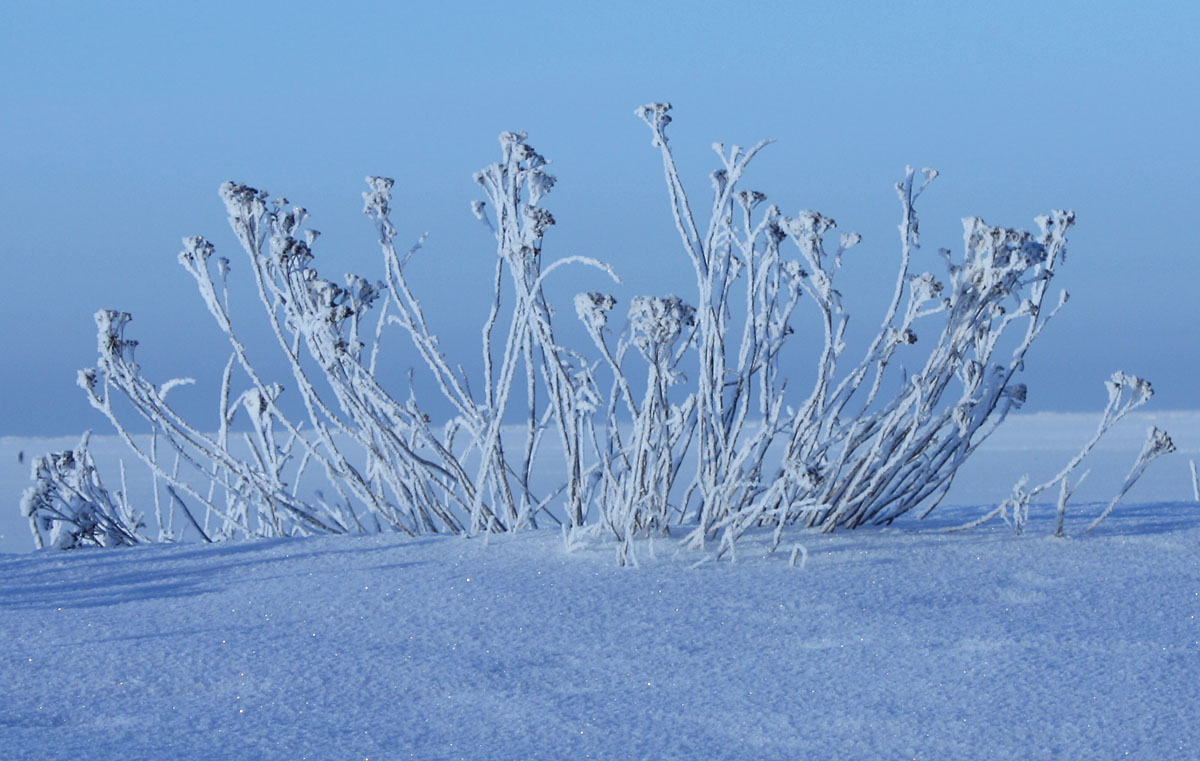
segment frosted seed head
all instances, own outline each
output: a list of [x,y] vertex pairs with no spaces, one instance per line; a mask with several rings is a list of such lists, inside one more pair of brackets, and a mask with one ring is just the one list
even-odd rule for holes
[[[33,517],[42,501],[44,492],[42,487],[46,486],[43,481],[28,487],[24,491],[20,503],[20,511],[23,517],[29,518]],[[32,478],[37,478],[36,469]]]
[[1040,215],[1034,218],[1034,222],[1038,226],[1043,238],[1048,236],[1053,224],[1052,219],[1050,215]]
[[347,285],[346,290],[352,299],[364,309],[369,308],[386,288],[385,284],[381,281],[371,282],[353,273],[346,273],[345,278]]
[[556,183],[556,178],[552,175],[540,170],[537,170],[530,173],[527,179],[527,183],[529,190],[531,203],[535,204],[544,196],[550,192]]
[[394,184],[394,179],[381,176],[368,176],[364,179],[373,192],[385,193],[389,193]]
[[534,163],[538,163],[537,161],[540,157],[532,147],[524,142],[520,142],[515,147],[514,154],[517,159],[521,161],[529,161]]
[[215,250],[214,246],[201,236],[190,236],[182,239],[184,249],[180,254],[180,261],[187,263],[194,262],[202,267],[204,265]]
[[390,212],[390,204],[391,196],[390,191],[394,184],[394,179],[383,177],[369,176],[365,179],[370,189],[362,193],[364,201],[364,213],[369,215],[384,216]]
[[745,190],[737,193],[736,196],[739,203],[746,211],[750,210],[754,208],[759,204],[766,200],[767,196],[759,191]]
[[1119,396],[1122,391],[1128,389],[1138,404],[1148,400],[1155,394],[1151,384],[1148,380],[1117,370],[1106,384],[1111,398]]
[[77,385],[82,389],[90,393],[94,391],[97,381],[97,371],[93,368],[86,368],[78,371],[77,376]]
[[506,131],[499,134],[499,139],[506,162],[511,161],[519,162],[533,159],[537,154],[530,146],[525,143],[528,135],[524,132],[518,132]]
[[888,337],[892,343],[899,345],[910,345],[917,343],[917,335],[910,329],[905,329],[901,330],[890,326],[887,330]]
[[634,110],[635,114],[654,131],[654,137],[651,144],[655,147],[665,148],[667,140],[664,131],[666,127],[672,121],[668,113],[671,108],[671,104],[667,102],[649,103]]
[[597,292],[578,293],[575,297],[575,305],[577,316],[589,329],[598,331],[606,326],[609,312],[614,308],[617,302],[614,296]]
[[1167,432],[1156,427],[1152,426],[1147,433],[1147,439],[1144,445],[1141,457],[1146,461],[1163,454],[1171,453],[1176,451],[1176,447]]
[[914,301],[921,303],[938,298],[941,294],[944,288],[943,284],[939,281],[930,273],[925,272],[915,276],[910,280],[910,284]]
[[550,212],[544,208],[526,205],[522,211],[526,226],[527,238],[539,239],[543,236],[546,229],[555,224],[554,218]]
[[[123,359],[126,352],[130,353],[137,345],[137,341],[123,339],[123,333],[124,327],[132,318],[129,313],[103,309],[95,313],[94,318],[97,325],[97,348],[103,364],[106,360]],[[129,361],[133,361],[130,355]]]
[[635,114],[640,118],[652,125],[664,126],[670,123],[671,119],[668,113],[673,106],[668,102],[654,102],[642,106],[635,109]]
[[635,345],[649,357],[659,357],[665,349],[670,349],[685,328],[694,325],[695,309],[672,294],[664,298],[640,296],[632,298],[629,316],[633,330]]
[[520,144],[527,136],[524,132],[521,133],[509,131],[504,131],[499,134],[498,139],[503,147],[512,147]]
[[823,236],[828,230],[836,227],[836,221],[822,215],[818,212],[811,210],[802,210],[795,220],[799,225],[799,229],[805,234],[810,235]]
[[264,190],[259,190],[241,183],[227,181],[220,186],[219,193],[226,207],[228,213],[231,217],[245,219],[257,219],[265,213],[267,200],[270,195]]
[[390,191],[394,184],[394,180],[386,177],[369,176],[365,178],[370,190],[363,193],[364,205],[363,213],[371,217],[375,222],[380,233],[380,244],[385,244],[397,235],[397,231],[389,220],[391,195]]

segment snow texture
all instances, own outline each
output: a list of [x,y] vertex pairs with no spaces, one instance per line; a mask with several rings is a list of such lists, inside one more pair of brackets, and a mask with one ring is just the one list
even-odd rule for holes
[[[747,534],[733,563],[715,563],[671,540],[637,541],[638,569],[615,566],[612,541],[587,543],[568,553],[556,530],[466,538],[396,534],[0,554],[0,746],[6,759],[654,759],[1016,759],[1095,758],[1183,759],[1200,757],[1200,508],[1192,501],[1188,457],[1196,457],[1200,414],[1134,415],[1095,454],[1094,472],[1067,516],[1068,539],[1054,539],[1054,504],[1036,504],[1020,537],[998,521],[962,534],[938,531],[981,514],[1006,495],[1017,462],[1037,481],[1059,469],[1094,427],[1094,416],[1039,415],[1013,418],[960,474],[974,502],[953,499],[931,519],[834,534],[796,532],[785,550],[767,555],[770,534]],[[1096,532],[1078,534],[1101,511],[1134,460],[1149,417],[1171,429],[1184,453],[1158,463]],[[17,457],[55,448],[52,441],[2,439],[4,489],[13,497],[4,530],[30,543],[8,479]],[[116,438],[97,437],[92,446],[99,460],[115,455]]]

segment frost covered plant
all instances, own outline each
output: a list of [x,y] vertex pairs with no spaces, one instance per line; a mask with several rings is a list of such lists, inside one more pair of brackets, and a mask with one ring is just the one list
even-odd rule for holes
[[[1074,224],[1074,213],[1062,210],[1038,219],[1039,233],[989,226],[977,217],[964,220],[964,256],[959,260],[942,250],[943,279],[918,268],[919,234],[915,203],[937,174],[925,169],[919,181],[911,168],[896,188],[901,205],[901,255],[893,293],[875,337],[857,363],[843,364],[847,316],[835,283],[845,255],[862,240],[854,232],[829,240],[837,224],[813,210],[786,217],[775,205],[759,212],[763,194],[736,190],[748,163],[766,144],[749,148],[714,146],[723,166],[712,175],[714,198],[706,227],[699,223],[678,174],[665,131],[670,121],[668,104],[652,104],[638,110],[662,156],[671,206],[683,246],[694,266],[699,292],[695,338],[698,372],[693,395],[697,473],[687,490],[693,546],[720,534],[720,552],[731,551],[738,536],[756,526],[800,524],[825,530],[888,522],[922,505],[926,515],[946,492],[958,468],[1027,393],[1014,379],[1030,346],[1067,298],[1065,291],[1047,305],[1049,285],[1066,252],[1066,231]],[[806,295],[818,313],[825,344],[814,366],[811,392],[795,406],[784,407],[778,361],[780,348],[791,331],[789,319],[800,296]],[[889,399],[881,396],[885,376],[900,351],[916,342],[919,331],[931,349]],[[736,281],[744,286],[741,345],[728,343]],[[1001,354],[1001,337],[1016,332],[1015,347]],[[782,443],[782,456],[771,466],[766,457],[776,442]],[[779,247],[789,242],[800,258],[785,261]],[[753,400],[757,402],[755,429],[744,426]],[[941,327],[915,329],[937,315]]]
[[1144,472],[1151,462],[1161,455],[1177,451],[1174,443],[1166,432],[1156,427],[1151,427],[1147,432],[1147,438],[1134,464],[1119,490],[1104,511],[1085,528],[1085,533],[1092,531],[1106,518],[1112,513],[1118,503],[1132,487]]
[[[1028,487],[1028,477],[1023,477],[1013,488],[1012,495],[993,510],[977,520],[949,530],[957,531],[975,528],[1000,515],[1015,533],[1022,534],[1028,523],[1033,498],[1058,486],[1055,536],[1062,538],[1065,534],[1065,518],[1069,500],[1091,471],[1086,471],[1072,483],[1072,476],[1104,435],[1129,413],[1145,404],[1155,394],[1149,381],[1123,372],[1116,372],[1106,384],[1108,400],[1095,433],[1074,457],[1053,477],[1045,482],[1032,487]],[[1150,462],[1162,454],[1175,451],[1174,445],[1167,433],[1153,426],[1148,432],[1146,442],[1133,467],[1107,509],[1086,528],[1084,533],[1091,531],[1110,514],[1117,504],[1140,477]]]
[[[369,176],[363,209],[378,230],[387,279],[375,282],[350,273],[339,283],[323,278],[314,267],[316,231],[304,227],[308,212],[246,185],[226,182],[219,190],[255,284],[259,301],[291,376],[286,386],[262,376],[252,363],[233,318],[226,281],[233,266],[203,237],[186,238],[178,261],[194,278],[202,300],[232,348],[219,395],[220,424],[216,433],[203,433],[171,408],[168,391],[192,380],[179,378],[157,386],[143,377],[133,355],[137,342],[124,337],[130,315],[108,310],[97,312],[99,364],[80,373],[80,382],[93,406],[105,414],[155,479],[156,501],[161,488],[173,497],[164,526],[177,508],[203,517],[193,525],[204,539],[393,530],[407,533],[501,531],[534,524],[551,498],[533,495],[529,481],[538,446],[548,426],[558,430],[571,478],[565,488],[570,525],[584,522],[581,421],[594,409],[598,398],[586,366],[555,342],[542,286],[546,276],[561,264],[584,263],[609,271],[606,266],[585,257],[569,257],[543,268],[539,252],[553,217],[537,205],[555,184],[544,160],[518,134],[502,134],[503,160],[476,175],[498,217],[493,225],[482,202],[474,208],[497,235],[496,296],[484,330],[484,381],[482,399],[475,396],[468,378],[445,358],[405,277],[404,266],[422,243],[400,253],[390,219],[392,179]],[[411,394],[404,400],[382,384],[376,372],[381,334],[389,326],[400,327],[458,414],[443,428],[436,429]],[[525,370],[528,411],[527,440],[518,457],[506,451],[500,435],[521,367]],[[502,280],[507,271],[516,299],[502,345],[494,337],[500,316]],[[126,403],[151,426],[151,448],[140,446],[120,411]],[[295,420],[280,407],[285,392],[300,403],[305,419]],[[250,431],[234,434],[235,419],[243,413]],[[376,306],[373,335],[366,320]]]
[[999,515],[1017,534],[1023,533],[1029,519],[1029,512],[1033,499],[1045,491],[1059,487],[1056,524],[1056,536],[1064,536],[1064,522],[1068,501],[1089,474],[1086,470],[1072,485],[1072,476],[1103,436],[1130,412],[1144,405],[1153,395],[1153,388],[1149,382],[1141,378],[1117,371],[1106,384],[1108,400],[1095,434],[1067,464],[1052,479],[1030,488],[1027,477],[1021,479],[1013,488],[1012,496],[981,518],[951,530],[964,530],[977,527]]
[[[176,512],[205,539],[373,531],[473,533],[507,531],[558,521],[571,539],[591,530],[616,538],[619,562],[634,562],[632,539],[680,530],[684,543],[697,549],[716,539],[718,555],[733,556],[739,538],[754,528],[772,530],[776,546],[785,527],[796,525],[827,530],[888,522],[917,508],[926,515],[946,492],[958,468],[1027,393],[1015,379],[1026,353],[1067,297],[1046,302],[1075,215],[1064,210],[1039,218],[1037,233],[964,220],[964,252],[926,257],[920,252],[916,203],[937,172],[908,170],[896,188],[901,207],[899,262],[893,291],[874,336],[858,359],[846,359],[846,314],[837,275],[862,238],[814,210],[788,215],[759,192],[739,187],[748,166],[770,141],[746,148],[716,144],[711,206],[698,214],[680,177],[667,136],[670,106],[659,102],[637,109],[661,155],[671,214],[695,278],[688,297],[632,296],[623,326],[614,318],[618,298],[600,291],[579,294],[573,304],[592,346],[576,350],[560,344],[544,282],[561,265],[585,264],[620,282],[607,264],[585,257],[548,258],[545,240],[556,222],[544,203],[557,181],[522,132],[500,134],[501,159],[474,175],[484,195],[471,209],[494,237],[493,298],[481,328],[481,372],[471,376],[443,354],[404,268],[423,242],[401,251],[391,218],[393,179],[369,176],[363,209],[377,229],[385,276],[376,282],[353,274],[331,281],[315,269],[317,232],[306,227],[307,211],[241,183],[225,183],[220,192],[276,347],[290,371],[282,383],[256,370],[232,316],[226,284],[234,265],[202,237],[187,238],[179,257],[231,351],[220,383],[218,431],[202,432],[172,409],[166,395],[190,378],[151,384],[134,361],[126,313],[97,313],[99,362],[79,378],[92,404],[109,418],[170,501],[155,501],[161,538],[173,538]],[[378,372],[381,336],[396,327],[454,414],[435,426],[412,390],[403,395]],[[784,356],[801,304],[808,304],[824,344],[804,378],[787,380]],[[151,428],[151,445],[140,449],[125,418],[129,407]],[[548,489],[535,484],[534,468],[560,475]]]
[[[695,309],[674,296],[662,297],[636,297],[630,302],[629,319],[632,342],[649,366],[646,389],[639,404],[630,402],[632,428],[627,446],[621,453],[621,468],[609,467],[606,475],[613,487],[604,497],[606,523],[621,543],[621,561],[627,561],[633,536],[644,530],[665,531],[670,523],[670,495],[678,474],[680,462],[675,457],[676,445],[684,431],[685,417],[669,400],[669,387],[684,379],[675,368],[680,358],[676,346],[681,336],[694,325]],[[613,425],[611,435],[617,435]]]
[[[531,497],[530,480],[539,444],[546,427],[553,423],[563,455],[567,520],[572,527],[580,527],[585,521],[584,473],[585,419],[595,408],[596,394],[590,372],[578,356],[558,344],[552,324],[552,312],[543,289],[545,279],[555,268],[572,262],[597,267],[617,281],[615,273],[606,264],[587,257],[571,256],[543,267],[542,247],[544,235],[555,219],[540,203],[557,182],[546,170],[548,161],[529,145],[524,134],[505,132],[500,137],[502,160],[475,174],[475,179],[487,196],[496,219],[491,219],[485,202],[476,202],[471,209],[496,238],[495,297],[483,333],[485,405],[488,422],[474,436],[480,450],[477,483],[491,482],[494,493],[506,503],[512,529],[524,524],[546,505]],[[517,469],[512,469],[506,461],[500,435],[519,366],[523,366],[526,403],[524,448]],[[507,270],[516,300],[503,348],[493,345],[493,336],[500,305],[503,271]],[[482,528],[483,491],[477,491],[472,510],[474,528]],[[546,397],[539,410],[539,378]],[[499,370],[495,370],[494,353],[500,356]]]
[[139,532],[143,527],[141,517],[132,510],[122,492],[113,493],[104,487],[88,449],[89,434],[84,434],[74,449],[45,455],[34,459],[31,476],[35,483],[24,491],[20,506],[23,515],[29,519],[33,536],[39,549],[48,546],[58,549],[71,549],[89,545],[108,547],[138,544],[149,540]]

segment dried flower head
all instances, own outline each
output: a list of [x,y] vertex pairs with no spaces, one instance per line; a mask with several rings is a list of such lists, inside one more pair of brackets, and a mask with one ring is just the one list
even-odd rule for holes
[[1151,384],[1148,380],[1120,371],[1114,373],[1106,384],[1111,400],[1119,398],[1123,391],[1127,390],[1133,395],[1135,405],[1139,405],[1150,399],[1155,394]]
[[617,304],[615,297],[597,292],[586,292],[575,295],[575,305],[577,316],[590,330],[598,332],[607,325],[608,314]]
[[656,361],[673,346],[685,328],[694,325],[695,310],[673,294],[663,298],[641,296],[632,298],[629,315],[634,335],[634,343],[650,360]]
[[909,279],[913,302],[920,304],[936,299],[940,296],[944,288],[943,284],[930,273],[922,273]]
[[381,235],[381,242],[386,242],[397,234],[389,219],[390,211],[391,189],[394,185],[394,179],[378,176],[369,176],[364,179],[371,190],[363,192],[364,206],[364,214],[368,215],[376,223]]
[[184,250],[179,255],[179,261],[188,269],[203,269],[215,249],[213,245],[204,238],[199,236],[183,237]]
[[737,193],[736,197],[740,205],[747,210],[751,210],[761,203],[766,200],[767,196],[759,191],[745,190]]
[[1141,459],[1148,461],[1160,455],[1171,453],[1176,451],[1176,447],[1167,432],[1156,427],[1152,426],[1147,433],[1147,437],[1140,455]]
[[525,222],[525,235],[527,245],[533,245],[535,241],[543,237],[545,230],[556,223],[554,218],[548,210],[535,206],[527,205],[522,209]]
[[351,273],[346,273],[345,278],[347,285],[346,291],[348,295],[361,311],[371,307],[382,292],[386,291],[386,286],[381,280],[373,283],[358,275]]
[[644,105],[635,109],[635,114],[647,124],[655,134],[651,144],[655,147],[665,147],[666,139],[664,132],[666,126],[670,124],[671,118],[668,113],[671,109],[671,104],[667,102],[657,102]]
[[122,337],[125,326],[132,318],[129,313],[103,309],[93,314],[97,327],[97,346],[102,368],[107,370],[114,361],[118,363],[133,363],[133,351],[138,344],[137,340],[127,340]]

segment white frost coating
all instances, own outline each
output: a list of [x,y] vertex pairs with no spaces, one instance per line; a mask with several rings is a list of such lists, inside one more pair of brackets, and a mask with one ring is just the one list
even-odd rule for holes
[[1151,427],[1147,432],[1147,438],[1139,455],[1117,494],[1102,513],[1085,529],[1085,533],[1093,530],[1112,513],[1119,501],[1123,498],[1145,471],[1149,464],[1159,456],[1176,451],[1176,447],[1167,433],[1156,427]]
[[[376,227],[385,270],[381,281],[348,274],[337,282],[319,276],[307,211],[245,185],[228,182],[219,189],[278,350],[291,370],[286,384],[265,377],[254,367],[232,316],[226,282],[231,267],[203,237],[186,238],[179,258],[232,349],[219,394],[220,430],[208,436],[175,412],[164,397],[179,381],[156,385],[142,377],[126,332],[128,313],[97,313],[99,363],[80,375],[80,385],[154,475],[161,536],[175,537],[176,514],[205,539],[374,531],[473,533],[511,531],[549,521],[564,524],[569,545],[591,531],[616,538],[619,563],[634,563],[633,538],[677,533],[690,548],[716,541],[716,557],[734,557],[738,540],[752,529],[770,529],[776,548],[786,527],[845,528],[889,522],[919,507],[923,516],[936,506],[965,460],[1027,394],[1016,378],[1030,346],[1067,298],[1044,304],[1075,215],[1063,210],[1038,218],[1039,233],[990,226],[975,216],[964,220],[963,254],[924,258],[915,204],[938,173],[908,168],[896,188],[900,207],[900,253],[893,289],[873,338],[858,359],[846,360],[847,314],[837,284],[843,260],[862,240],[815,210],[787,216],[761,193],[739,187],[750,163],[770,140],[749,147],[713,145],[719,161],[706,214],[697,219],[668,144],[669,103],[637,109],[661,155],[671,213],[696,281],[686,298],[633,296],[624,330],[610,324],[617,297],[599,292],[579,294],[572,305],[592,344],[585,351],[560,345],[544,283],[556,267],[579,263],[599,269],[620,284],[610,266],[589,257],[548,258],[544,246],[556,220],[544,204],[557,181],[521,132],[500,134],[501,159],[474,175],[484,195],[471,209],[496,239],[493,298],[481,330],[482,378],[471,378],[445,355],[404,272],[425,238],[404,252],[395,247],[391,178],[368,176],[363,210]],[[411,358],[455,410],[451,419],[434,426],[413,391],[406,393],[376,373],[383,329],[393,326],[407,336]],[[824,338],[807,378],[785,377],[794,311],[809,302]],[[152,449],[139,449],[112,402],[123,396],[154,429]],[[531,479],[535,461],[560,457],[557,482],[547,487]],[[236,454],[229,433],[238,414],[247,416],[246,453]],[[299,485],[303,473],[326,482],[313,498]],[[515,415],[522,421],[519,443],[500,432]],[[284,393],[300,402],[302,420],[284,414]],[[376,305],[375,330],[361,322]]]
[[[1154,394],[1151,384],[1145,379],[1118,371],[1105,383],[1108,394],[1108,401],[1094,434],[1074,457],[1052,479],[1031,488],[1026,488],[1028,477],[1023,477],[1013,488],[1012,496],[993,510],[975,521],[949,530],[956,531],[974,528],[1000,515],[1016,534],[1022,533],[1029,521],[1031,502],[1041,493],[1058,486],[1059,492],[1056,514],[1056,537],[1065,536],[1065,516],[1069,500],[1089,474],[1085,472],[1071,485],[1071,476],[1104,436],[1129,413],[1145,404]],[[1109,512],[1131,484],[1131,480],[1109,507]],[[1100,523],[1098,519],[1088,530]]]
[[[698,473],[688,488],[685,513],[697,516],[691,544],[721,534],[719,553],[730,551],[736,538],[753,526],[799,524],[830,529],[890,521],[923,503],[931,510],[964,460],[1025,395],[1025,386],[1012,382],[1026,352],[1053,314],[1040,309],[1048,284],[1065,253],[1065,234],[1075,219],[1070,211],[1040,217],[1041,235],[990,226],[975,217],[964,221],[965,258],[957,264],[945,253],[948,282],[908,272],[919,241],[915,202],[937,174],[927,169],[918,184],[911,168],[896,188],[901,202],[901,258],[896,288],[878,333],[858,364],[840,372],[847,320],[835,282],[846,250],[859,241],[858,235],[844,235],[833,252],[824,242],[837,223],[813,210],[788,218],[772,206],[755,222],[754,211],[763,195],[735,191],[748,160],[763,146],[721,154],[724,167],[713,175],[714,211],[707,233],[699,233],[665,136],[669,104],[653,104],[638,110],[661,152],[677,228],[696,270],[700,293],[695,341],[700,368],[693,397]],[[777,348],[790,331],[786,319],[800,293],[807,294],[821,314],[825,342],[808,399],[784,416]],[[936,314],[945,315],[940,334],[934,329],[927,360],[890,401],[879,399],[883,379],[899,348],[917,342],[916,322]],[[741,276],[748,282],[743,346],[735,353],[726,346],[731,286]],[[750,390],[757,391],[762,422],[752,436],[743,426]],[[998,339],[1012,326],[1022,330],[1024,337],[1009,357],[996,356]],[[773,467],[764,460],[769,447],[776,439],[786,441],[783,460]],[[794,244],[801,258],[782,264],[777,245],[786,240]],[[958,401],[942,401],[953,384],[959,386]],[[1004,305],[1013,299],[1021,305],[1013,311]]]
[[140,531],[144,525],[140,516],[131,509],[122,492],[113,494],[104,487],[88,450],[90,432],[86,432],[74,449],[45,455],[34,459],[31,476],[35,483],[24,491],[20,505],[21,513],[29,519],[32,534],[38,549],[48,546],[43,531],[49,535],[49,546],[57,549],[70,549],[87,545],[111,547],[136,544],[149,541]]

